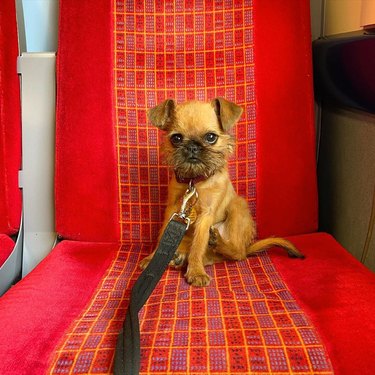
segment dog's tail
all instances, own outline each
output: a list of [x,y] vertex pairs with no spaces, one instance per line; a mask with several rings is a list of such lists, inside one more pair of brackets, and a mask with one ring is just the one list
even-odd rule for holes
[[261,252],[274,247],[280,247],[286,250],[290,257],[300,258],[302,259],[306,257],[289,241],[285,239],[277,237],[270,237],[265,239],[259,240],[251,244],[246,250],[246,255],[249,256],[255,253]]

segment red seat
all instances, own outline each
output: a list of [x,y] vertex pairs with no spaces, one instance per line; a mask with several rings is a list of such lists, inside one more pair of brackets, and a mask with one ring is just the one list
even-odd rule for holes
[[58,66],[56,169],[56,225],[61,241],[47,258],[0,299],[0,374],[63,374],[111,373],[116,339],[124,318],[132,284],[139,274],[138,261],[152,250],[161,224],[169,173],[159,154],[160,133],[147,123],[146,110],[168,97],[181,101],[192,98],[207,100],[220,95],[245,107],[244,116],[236,128],[237,148],[230,167],[235,189],[247,199],[256,219],[260,236],[276,235],[289,236],[307,257],[304,261],[290,259],[278,250],[239,262],[227,262],[207,268],[214,281],[206,288],[193,288],[186,283],[181,272],[169,269],[140,313],[141,331],[141,374],[297,373],[302,374],[371,374],[375,372],[374,339],[375,276],[346,252],[331,236],[317,232],[317,212],[309,12],[308,2],[248,1],[175,1],[151,2],[64,0],[60,7]]
[[[21,164],[20,131],[20,123],[19,82],[16,67],[16,60],[18,55],[17,42],[16,22],[14,4],[7,2],[3,2],[0,6],[0,82],[0,268],[8,258],[12,251],[15,245],[13,237],[17,235],[19,228],[21,216],[21,195],[18,186],[18,173]],[[2,274],[2,269],[0,269],[0,274]]]

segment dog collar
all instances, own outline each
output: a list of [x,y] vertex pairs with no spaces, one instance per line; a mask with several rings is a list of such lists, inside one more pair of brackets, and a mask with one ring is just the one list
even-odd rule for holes
[[203,176],[203,175],[192,178],[185,178],[181,177],[175,172],[176,181],[179,183],[188,184],[194,185],[207,179],[207,177]]

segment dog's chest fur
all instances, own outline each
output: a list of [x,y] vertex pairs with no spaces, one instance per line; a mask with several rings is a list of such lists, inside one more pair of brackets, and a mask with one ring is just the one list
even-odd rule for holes
[[[225,221],[226,215],[226,209],[230,201],[235,194],[232,184],[231,184],[227,170],[226,169],[212,177],[207,180],[198,183],[196,187],[198,194],[198,198],[194,206],[194,214],[195,218],[193,225],[202,221],[207,217],[211,217],[214,224]],[[173,193],[169,198],[169,204],[175,204],[179,205],[184,194],[187,188],[185,184],[178,184],[175,179],[172,179],[169,191]],[[224,185],[226,189],[222,189]]]

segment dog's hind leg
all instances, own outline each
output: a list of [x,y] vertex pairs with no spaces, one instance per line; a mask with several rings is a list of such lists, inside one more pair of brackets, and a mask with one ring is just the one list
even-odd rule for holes
[[247,254],[247,246],[254,241],[256,235],[255,224],[252,218],[246,201],[242,197],[236,196],[230,201],[226,211],[226,220],[215,225],[210,230],[210,236],[209,247],[214,254],[214,261],[219,261],[223,258],[233,260],[241,260],[246,258]]
[[211,250],[215,254],[214,261],[220,261],[220,259],[215,259],[219,254],[226,259],[237,260],[245,259],[246,257],[256,253],[262,252],[273,247],[279,247],[285,249],[290,257],[304,258],[304,255],[289,241],[285,239],[277,237],[272,237],[255,241],[256,235],[256,227],[249,210],[246,202],[243,198],[236,196],[230,203],[227,209],[227,217],[225,221],[211,228],[210,234]]

